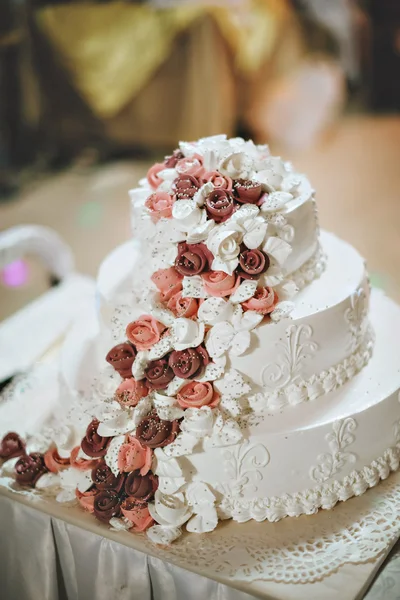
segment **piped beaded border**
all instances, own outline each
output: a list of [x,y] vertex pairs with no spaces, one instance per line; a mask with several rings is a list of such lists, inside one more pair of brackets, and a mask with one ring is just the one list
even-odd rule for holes
[[266,407],[275,409],[284,407],[289,405],[293,406],[305,402],[314,400],[340,387],[350,380],[366,366],[372,356],[375,336],[372,328],[370,325],[367,330],[363,341],[355,352],[338,363],[318,374],[312,375],[308,380],[304,380],[296,384],[290,384],[280,390],[269,393],[265,393],[261,392],[255,395],[252,403],[257,416],[257,406],[262,407],[263,411]]
[[354,470],[341,481],[336,480],[331,483],[308,489],[298,493],[250,500],[236,499],[225,496],[219,505],[220,518],[231,518],[238,522],[244,522],[253,519],[259,522],[266,520],[276,522],[287,516],[292,517],[304,514],[308,515],[316,513],[320,509],[331,509],[340,501],[345,501],[355,496],[361,495],[370,488],[374,487],[382,480],[386,479],[391,473],[398,470],[400,465],[400,443],[395,446],[388,448],[383,455],[358,471]]
[[299,291],[320,277],[325,270],[327,262],[327,257],[322,248],[319,242],[313,254],[304,264],[291,274],[289,276],[294,282]]

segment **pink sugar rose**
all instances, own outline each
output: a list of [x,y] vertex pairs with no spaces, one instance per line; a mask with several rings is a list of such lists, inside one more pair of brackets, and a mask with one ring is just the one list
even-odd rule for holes
[[176,164],[175,169],[179,175],[183,174],[190,175],[196,177],[202,177],[205,171],[203,164],[203,159],[199,154],[195,154],[191,157],[186,157],[179,160]]
[[44,455],[44,461],[47,468],[50,472],[55,473],[70,465],[70,458],[61,458],[58,453],[57,449],[55,447],[48,450]]
[[77,469],[81,471],[92,470],[97,464],[99,460],[89,460],[81,458],[78,458],[78,454],[81,447],[77,446],[71,450],[70,457],[70,463],[72,467]]
[[140,351],[149,349],[160,340],[161,334],[166,328],[162,323],[158,322],[155,318],[150,315],[143,315],[137,320],[128,324],[126,330],[126,334],[129,341]]
[[158,176],[158,173],[166,168],[164,163],[156,163],[148,170],[147,175],[147,179],[152,189],[156,190],[163,180]]
[[152,450],[148,447],[144,447],[134,436],[128,436],[127,441],[121,445],[118,455],[118,468],[121,473],[140,470],[140,475],[145,476],[151,468],[152,456]]
[[231,178],[223,175],[217,171],[211,171],[203,174],[202,179],[206,182],[211,182],[215,188],[219,189],[223,189],[231,191],[233,183]]
[[82,508],[90,513],[94,513],[94,504],[95,498],[99,490],[92,488],[85,492],[81,492],[76,488],[75,494],[78,501]]
[[124,380],[118,387],[116,391],[116,399],[120,404],[121,406],[128,407],[134,407],[139,403],[140,399],[148,395],[148,388],[143,380],[137,381],[133,377]]
[[259,287],[256,291],[253,297],[246,301],[242,303],[242,307],[246,310],[251,310],[256,312],[260,314],[267,315],[273,311],[278,301],[278,296],[274,290],[268,287]]
[[172,218],[172,208],[175,201],[175,197],[166,192],[159,192],[155,192],[148,197],[145,203],[146,208],[150,211],[153,222],[158,222],[162,218]]
[[177,401],[182,408],[199,408],[203,406],[208,406],[213,409],[220,402],[220,396],[214,389],[212,383],[208,382],[203,383],[195,381],[192,381],[181,388],[177,395]]
[[197,315],[198,307],[198,301],[194,298],[182,297],[182,292],[178,292],[178,293],[171,297],[167,304],[167,308],[173,312],[176,317],[181,318],[192,318]]
[[128,497],[122,502],[121,509],[122,513],[127,519],[133,523],[131,531],[138,532],[142,532],[152,525],[153,525],[154,521],[150,514],[146,504],[141,503],[136,501],[134,498]]
[[240,284],[240,278],[234,274],[230,275],[221,271],[211,271],[201,275],[206,292],[212,296],[217,297],[221,297],[230,296],[237,289]]
[[179,273],[178,273],[174,267],[171,267],[167,269],[160,269],[154,273],[151,277],[151,279],[158,289],[161,295],[161,299],[163,302],[167,302],[176,294],[182,290],[182,284],[183,276]]

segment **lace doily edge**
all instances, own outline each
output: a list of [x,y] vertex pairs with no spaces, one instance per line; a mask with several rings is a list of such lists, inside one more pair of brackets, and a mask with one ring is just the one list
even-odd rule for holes
[[341,481],[337,480],[293,494],[248,500],[234,498],[225,496],[219,505],[220,518],[231,518],[241,524],[252,519],[259,522],[266,520],[273,522],[278,521],[285,517],[294,517],[314,514],[320,509],[331,509],[339,502],[343,502],[355,496],[359,496],[389,476],[391,472],[398,471],[400,464],[400,443],[395,446],[388,448],[381,457],[377,458],[369,465],[358,471],[354,470]]

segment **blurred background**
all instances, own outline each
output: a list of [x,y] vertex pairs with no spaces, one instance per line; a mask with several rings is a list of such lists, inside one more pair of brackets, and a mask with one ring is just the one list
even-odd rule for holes
[[[271,151],[293,161],[296,168],[307,173],[317,192],[321,225],[351,242],[367,258],[373,284],[384,289],[400,301],[400,0],[154,0],[112,1],[0,0],[0,231],[18,224],[35,223],[53,227],[73,249],[78,271],[94,276],[104,255],[130,236],[128,189],[135,186],[150,164],[172,150],[180,139],[188,140],[223,132],[270,144]],[[0,321],[46,289],[50,281],[44,267],[29,257],[0,266]]]

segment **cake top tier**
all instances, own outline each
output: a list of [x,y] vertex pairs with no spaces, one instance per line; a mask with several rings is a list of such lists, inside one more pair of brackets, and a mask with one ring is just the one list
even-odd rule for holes
[[[293,171],[292,166],[278,157],[271,156],[268,148],[240,138],[227,139],[224,134],[191,142],[181,142],[176,150],[162,162],[152,166],[138,188],[130,192],[132,200],[132,224],[135,237],[147,240],[151,247],[151,272],[173,265],[184,278],[199,276],[206,270],[217,271],[231,278],[255,281],[267,286],[279,286],[288,275],[298,270],[313,256],[317,247],[318,230],[312,189],[306,177]],[[184,290],[187,295],[199,294],[188,281]],[[191,246],[189,258],[185,244]]]

